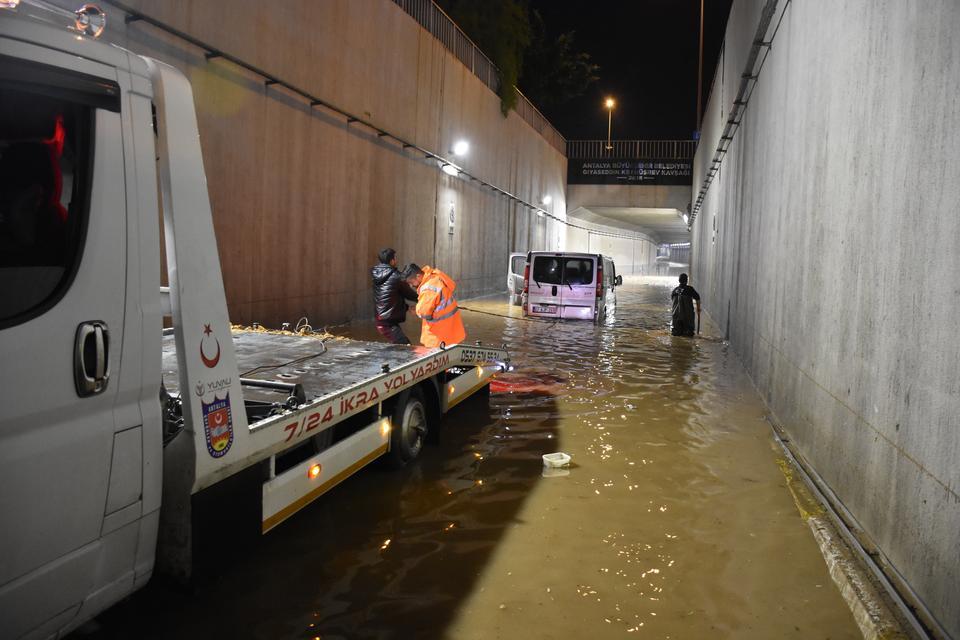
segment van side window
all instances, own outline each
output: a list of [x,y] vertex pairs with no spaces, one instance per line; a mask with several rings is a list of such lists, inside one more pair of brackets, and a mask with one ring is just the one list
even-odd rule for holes
[[564,269],[564,282],[573,285],[579,284],[581,285],[593,283],[593,260],[582,258],[566,258]]
[[90,164],[89,147],[93,126],[92,108],[51,92],[3,77],[0,81],[0,328],[21,323],[52,307],[69,287],[78,266],[86,227]]
[[511,271],[513,273],[522,275],[524,271],[524,265],[526,260],[525,256],[515,256],[512,258]]

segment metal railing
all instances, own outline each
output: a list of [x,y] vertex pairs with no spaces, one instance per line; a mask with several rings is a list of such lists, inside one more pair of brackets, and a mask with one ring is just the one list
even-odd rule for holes
[[566,154],[569,159],[611,158],[624,159],[693,160],[696,148],[696,141],[692,140],[612,140],[609,149],[606,140],[568,140],[566,147]]
[[[443,44],[447,49],[494,93],[499,93],[501,76],[497,68],[475,43],[431,0],[392,0],[402,9]],[[567,144],[565,139],[530,101],[515,87],[518,97],[515,112],[556,149],[562,153],[566,152]]]

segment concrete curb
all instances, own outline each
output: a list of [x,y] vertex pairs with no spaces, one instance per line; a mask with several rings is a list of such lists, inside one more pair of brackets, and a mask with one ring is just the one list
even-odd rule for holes
[[808,489],[793,462],[787,458],[781,458],[777,461],[800,514],[809,527],[822,553],[830,575],[848,606],[865,640],[908,640],[917,637],[906,632],[905,627],[887,603],[887,597],[874,583],[865,567],[861,566],[853,552],[842,538],[827,514],[827,507],[819,502]]

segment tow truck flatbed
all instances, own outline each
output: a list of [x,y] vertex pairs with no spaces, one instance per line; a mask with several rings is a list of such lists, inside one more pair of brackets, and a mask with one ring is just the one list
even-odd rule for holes
[[[240,378],[301,385],[309,401],[372,378],[382,373],[385,364],[391,371],[433,353],[433,349],[354,340],[335,337],[301,336],[256,331],[234,330],[232,336]],[[178,394],[180,382],[174,335],[170,333],[163,337],[162,361],[164,386],[172,395]],[[265,401],[276,401],[276,395],[253,388],[244,391]]]
[[[239,421],[232,441],[233,455],[198,465],[195,490],[199,490],[256,463],[267,460],[317,436],[345,420],[375,407],[380,417],[384,415],[381,404],[422,383],[433,384],[440,415],[484,386],[510,359],[505,347],[462,345],[434,349],[334,338],[329,339],[236,329],[232,333],[233,352],[243,391],[247,420]],[[163,335],[162,362],[164,386],[169,396],[180,397],[181,377],[174,334]],[[224,398],[236,380],[215,377],[197,379],[190,393],[198,398]],[[202,358],[216,359],[222,346],[216,339],[200,349]],[[377,443],[372,440],[367,446],[381,447],[391,427],[388,421]]]

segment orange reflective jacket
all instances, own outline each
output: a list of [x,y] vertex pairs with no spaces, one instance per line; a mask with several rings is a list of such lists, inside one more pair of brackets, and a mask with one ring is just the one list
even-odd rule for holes
[[443,272],[428,266],[423,266],[424,276],[418,291],[418,300],[415,313],[422,319],[421,342],[426,347],[438,347],[442,341],[446,345],[460,344],[466,337],[466,333],[454,293],[456,286],[452,278]]

